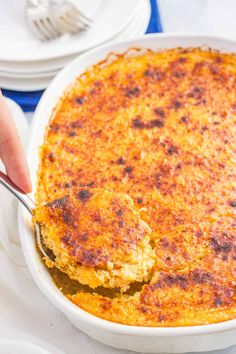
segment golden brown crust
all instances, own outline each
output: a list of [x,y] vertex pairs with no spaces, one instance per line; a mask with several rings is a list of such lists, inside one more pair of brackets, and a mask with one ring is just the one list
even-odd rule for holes
[[[159,53],[151,52],[138,56],[128,58],[121,56],[112,63],[102,68],[98,65],[77,80],[58,105],[43,146],[37,197],[39,203],[47,202],[59,197],[74,185],[91,188],[97,187],[128,194],[134,201],[142,218],[152,229],[152,245],[156,252],[155,273],[150,283],[144,286],[142,291],[128,298],[124,295],[111,300],[99,295],[80,292],[72,297],[73,301],[86,310],[98,316],[126,324],[161,326],[175,326],[218,322],[235,317],[236,301],[235,293],[236,259],[235,211],[236,203],[235,187],[236,173],[235,155],[236,149],[236,55],[193,49],[174,49]],[[179,277],[182,272],[187,285],[183,287]],[[199,284],[196,274],[205,274]],[[112,305],[101,308],[103,302]],[[159,288],[166,278],[165,286]],[[168,317],[164,315],[168,306]]]
[[128,289],[131,282],[147,280],[154,263],[155,254],[149,243],[150,228],[140,218],[138,211],[134,208],[132,199],[126,195],[98,188],[87,189],[83,188],[74,188],[68,195],[48,203],[44,206],[36,208],[34,218],[41,226],[41,230],[46,246],[56,255],[55,265],[74,279],[93,288],[100,286],[115,288]]
[[105,319],[130,325],[145,326],[190,326],[214,323],[231,319],[236,316],[235,299],[234,300],[235,289],[233,284],[229,287],[228,285],[220,275],[214,278],[207,270],[196,269],[192,271],[176,271],[175,273],[167,272],[156,273],[150,284],[144,286],[140,293],[138,292],[131,296],[121,295],[112,299],[94,293],[82,292],[68,296],[74,303],[85,310]]

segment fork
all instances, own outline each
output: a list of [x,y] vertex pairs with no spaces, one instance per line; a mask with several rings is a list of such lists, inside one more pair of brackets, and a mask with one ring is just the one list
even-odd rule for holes
[[36,37],[43,41],[51,40],[61,35],[61,31],[57,28],[57,24],[51,14],[51,11],[47,3],[40,0],[27,0],[26,5],[25,12],[27,21],[30,28]]
[[92,20],[91,20],[85,15],[74,5],[70,2],[66,0],[49,0],[49,1],[53,15],[54,18],[60,29],[64,32],[77,33],[85,30],[91,27],[92,23]]
[[92,21],[79,10],[71,3],[65,0],[51,0],[47,1],[39,0],[26,0],[26,6],[25,11],[28,24],[32,31],[40,40],[45,41],[51,40],[56,38],[67,32],[75,34],[88,29],[92,25]]

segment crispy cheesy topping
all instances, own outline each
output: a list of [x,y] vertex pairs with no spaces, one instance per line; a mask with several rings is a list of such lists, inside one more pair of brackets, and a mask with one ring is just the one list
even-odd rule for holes
[[54,265],[74,279],[93,288],[100,286],[115,288],[127,289],[131,282],[147,280],[150,270],[154,263],[155,253],[149,244],[150,228],[140,218],[138,211],[134,211],[132,199],[127,195],[104,190],[99,188],[87,189],[80,188],[69,195],[51,202],[46,205],[35,210],[35,220],[40,223],[46,246],[51,249],[56,257]]
[[[66,294],[72,301],[86,311],[105,319],[130,325],[147,326],[176,326],[209,324],[236,318],[236,102],[236,56],[208,50],[179,48],[159,52],[149,51],[128,55],[118,55],[112,60],[96,65],[77,78],[58,103],[51,119],[42,149],[37,192],[38,204],[50,203],[67,195],[72,191],[81,188],[90,194],[100,189],[107,190],[108,198],[97,199],[106,212],[104,216],[110,226],[103,229],[97,221],[89,222],[89,227],[84,223],[85,215],[90,216],[91,201],[72,201],[70,196],[63,206],[58,207],[59,218],[57,228],[69,231],[56,240],[50,227],[45,229],[45,242],[55,253],[63,271],[72,278],[89,285],[91,273],[96,284],[93,289],[86,287]],[[119,200],[127,211],[124,217],[136,215],[151,228],[149,233],[140,221],[134,233],[127,232],[127,227],[137,221],[129,220],[118,239],[119,259],[107,236],[109,228],[117,227],[117,214],[114,225],[110,225],[110,217],[115,215],[108,203],[118,194],[129,196]],[[97,290],[96,286],[128,288],[131,283],[130,291],[113,295]],[[81,222],[81,229],[73,230],[74,217],[74,202],[79,213],[86,209]],[[42,216],[41,223],[50,223],[50,207]],[[92,247],[94,262],[88,264],[86,258]],[[75,266],[75,261],[87,272],[84,278]],[[66,222],[61,219],[68,207],[71,211],[72,218],[66,216]],[[123,270],[130,267],[132,262],[130,279]],[[86,240],[81,240],[82,230],[87,232]],[[130,211],[128,198],[132,198],[134,203]],[[101,270],[106,273],[103,279],[99,276]],[[73,253],[74,245],[78,246],[78,251]],[[136,288],[132,282],[139,282]],[[65,252],[68,260],[64,261]]]

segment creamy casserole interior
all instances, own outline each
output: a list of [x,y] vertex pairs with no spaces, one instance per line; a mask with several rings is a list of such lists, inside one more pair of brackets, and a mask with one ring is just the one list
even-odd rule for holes
[[[95,66],[76,79],[58,103],[51,118],[42,148],[37,190],[37,205],[48,203],[45,211],[36,216],[44,228],[45,244],[58,255],[58,263],[62,271],[50,269],[54,280],[68,298],[81,308],[99,317],[124,324],[143,326],[182,326],[214,323],[236,318],[236,167],[236,55],[224,54],[210,50],[177,48],[157,53],[152,51],[136,51],[135,55],[119,55]],[[63,216],[70,200],[71,191],[96,194],[99,189],[105,189],[109,195],[100,202],[110,216],[106,203],[114,193],[126,195],[140,219],[149,227],[142,231],[142,240],[122,229],[127,221],[118,223],[122,237],[116,242],[108,242],[103,229],[94,239],[93,223],[90,229],[72,228],[73,218]],[[121,272],[112,273],[109,269],[109,278],[97,276],[108,270],[108,263],[98,257],[106,251]],[[89,213],[91,200],[87,198],[81,202],[77,200],[70,208],[86,206],[85,215]],[[133,278],[123,272],[128,258],[133,265]],[[60,237],[55,238],[52,229],[56,222],[57,230],[62,230]],[[49,215],[51,206],[58,212],[58,219]],[[141,250],[140,262],[131,258]],[[128,233],[129,237],[127,249],[123,242]],[[121,256],[117,264],[115,255],[121,250]],[[146,249],[148,265],[142,260]],[[126,218],[126,214],[120,213],[119,219]],[[104,243],[109,245],[104,252]],[[87,278],[92,274],[91,283]],[[130,242],[133,236],[136,242]]]

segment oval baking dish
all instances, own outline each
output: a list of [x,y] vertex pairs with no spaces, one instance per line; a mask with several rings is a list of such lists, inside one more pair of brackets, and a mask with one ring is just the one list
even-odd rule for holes
[[[173,327],[143,327],[131,326],[110,322],[94,316],[82,310],[67,299],[58,289],[52,280],[46,268],[42,263],[34,244],[31,227],[31,222],[25,211],[20,208],[19,213],[19,226],[21,241],[25,257],[30,270],[37,284],[47,297],[79,328],[97,340],[115,347],[143,352],[156,353],[160,352],[176,353],[192,351],[204,351],[224,348],[236,344],[236,320],[227,321],[219,323],[199,326]],[[231,53],[235,51],[235,43],[224,39],[195,35],[170,35],[163,34],[147,36],[143,38],[101,47],[79,57],[63,70],[53,81],[45,92],[35,113],[31,133],[28,156],[33,183],[36,187],[36,178],[39,162],[38,149],[43,143],[44,134],[54,107],[68,85],[88,67],[104,59],[110,52],[122,53],[131,48],[148,48],[157,50],[181,47],[185,48],[194,47],[205,47]]]

